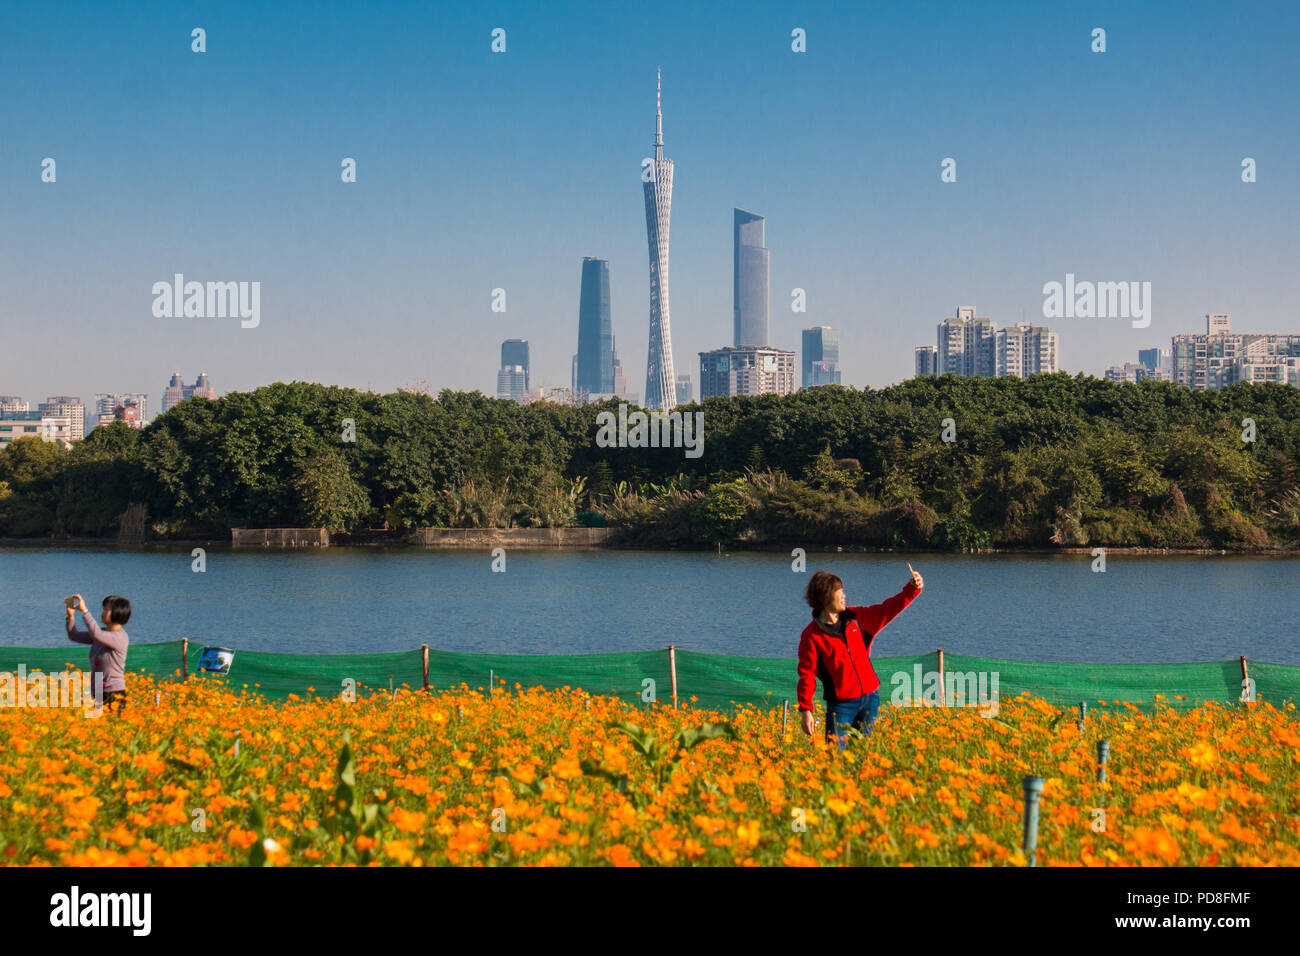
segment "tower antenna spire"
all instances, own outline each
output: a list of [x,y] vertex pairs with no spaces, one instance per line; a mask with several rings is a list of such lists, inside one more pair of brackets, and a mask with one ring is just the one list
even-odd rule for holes
[[657,98],[656,133],[655,141],[656,155],[656,160],[662,159],[663,138],[662,135],[662,105],[661,82],[661,67],[657,69],[657,81],[656,88]]

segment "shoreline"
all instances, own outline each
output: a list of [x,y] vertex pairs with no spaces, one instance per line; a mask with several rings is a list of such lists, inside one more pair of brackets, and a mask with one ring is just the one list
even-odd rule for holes
[[615,544],[563,544],[538,546],[510,540],[509,529],[468,529],[489,540],[472,544],[450,543],[424,543],[402,540],[368,540],[336,542],[317,548],[289,547],[234,547],[229,539],[195,538],[160,539],[121,545],[114,539],[86,537],[49,538],[0,538],[0,547],[65,548],[71,550],[86,548],[138,551],[199,547],[224,551],[274,551],[394,549],[417,551],[462,551],[510,545],[516,550],[571,552],[644,551],[659,553],[788,553],[797,546],[809,554],[909,554],[960,555],[991,554],[1090,555],[1099,547],[1109,554],[1170,556],[1209,556],[1300,557],[1300,549],[1270,548],[1170,548],[1096,545],[1052,547],[1030,546],[975,548],[953,550],[857,545],[829,545],[811,546],[795,543],[732,546],[719,549],[705,546],[662,548]]

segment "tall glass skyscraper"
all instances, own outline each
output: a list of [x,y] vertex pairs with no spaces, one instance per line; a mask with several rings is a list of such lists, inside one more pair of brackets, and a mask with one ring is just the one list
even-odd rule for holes
[[734,212],[733,296],[734,346],[767,346],[770,333],[769,312],[769,251],[764,247],[765,219],[752,213],[736,208]]
[[529,346],[527,340],[517,339],[510,339],[503,341],[501,348],[501,368],[506,369],[520,367],[522,371],[525,392],[530,390],[529,372]]
[[670,215],[673,174],[673,162],[663,157],[661,83],[657,78],[657,110],[654,160],[642,173],[647,226],[650,281],[650,312],[645,405],[648,409],[670,410],[675,404],[675,384],[670,333],[668,272]]
[[578,392],[608,394],[614,392],[613,351],[608,260],[585,256],[582,265],[580,297],[577,366],[574,384]]
[[802,387],[806,388],[826,384],[841,384],[841,378],[838,366],[839,356],[839,330],[828,326],[818,326],[802,330]]

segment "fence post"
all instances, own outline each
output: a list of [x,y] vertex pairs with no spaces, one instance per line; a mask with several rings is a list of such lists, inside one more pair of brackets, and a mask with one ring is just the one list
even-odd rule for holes
[[941,701],[941,705],[946,706],[946,696],[944,670],[944,653],[942,647],[937,650],[938,661],[939,683]]
[[494,695],[494,671],[490,667],[489,676],[489,695],[490,697]]
[[668,645],[671,681],[671,687],[673,703],[673,708],[677,710],[678,704],[677,679],[675,661],[675,644]]
[[782,723],[782,738],[783,740],[786,733],[788,710],[788,699],[783,700]]
[[[1238,697],[1244,697],[1246,690],[1250,685],[1248,684],[1249,678],[1248,672],[1247,659],[1245,655],[1241,655],[1240,659],[1240,663],[1242,675],[1242,694]],[[1252,697],[1257,698],[1257,695],[1252,695]]]
[[1097,773],[1097,782],[1106,782],[1107,778],[1107,771],[1106,767],[1108,762],[1109,746],[1109,742],[1105,740],[1100,740],[1097,745],[1098,766]]
[[188,673],[188,638],[182,638],[182,664],[181,671],[183,680],[187,679]]
[[422,645],[422,661],[423,683],[423,689],[428,691],[429,685],[429,645],[426,643]]
[[1023,778],[1024,802],[1024,820],[1023,849],[1028,861],[1028,866],[1032,867],[1036,865],[1035,855],[1036,851],[1038,816],[1038,803],[1044,784],[1043,778],[1031,776]]

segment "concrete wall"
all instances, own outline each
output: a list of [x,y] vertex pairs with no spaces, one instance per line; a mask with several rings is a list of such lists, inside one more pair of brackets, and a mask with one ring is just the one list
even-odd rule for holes
[[289,548],[310,547],[328,547],[330,543],[328,530],[322,529],[300,528],[248,529],[232,528],[232,548],[261,547]]
[[574,528],[457,529],[425,528],[416,530],[412,537],[415,544],[432,548],[473,548],[477,549],[497,547],[516,548],[598,548],[604,546],[615,530],[610,528]]

